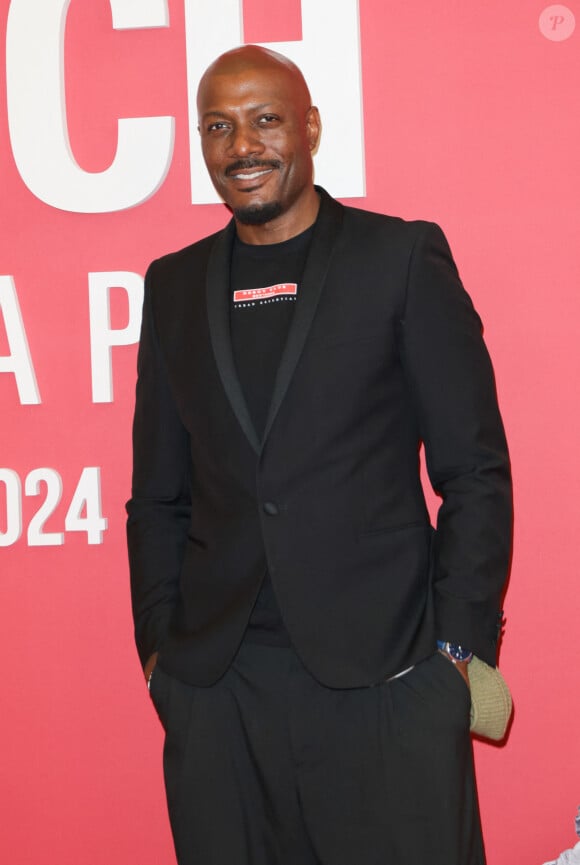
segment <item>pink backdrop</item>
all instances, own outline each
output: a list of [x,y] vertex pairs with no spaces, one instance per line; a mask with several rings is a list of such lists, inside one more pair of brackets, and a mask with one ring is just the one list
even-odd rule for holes
[[[67,19],[65,65],[66,106],[72,152],[84,171],[105,171],[115,156],[118,117],[174,116],[175,144],[169,171],[157,191],[139,206],[112,213],[75,213],[42,203],[25,184],[10,146],[4,61],[0,66],[0,276],[4,276],[4,316],[0,308],[0,360],[15,353],[7,328],[9,285],[14,286],[41,402],[21,405],[15,374],[5,367],[1,377],[0,490],[2,658],[0,684],[0,860],[15,865],[156,865],[173,861],[161,779],[161,730],[148,702],[132,641],[123,513],[130,482],[130,436],[136,344],[112,348],[114,400],[92,402],[88,273],[126,271],[142,275],[150,259],[206,235],[227,220],[222,205],[191,205],[184,2],[168,0],[169,27],[113,31],[107,0],[72,0]],[[515,548],[501,664],[513,690],[516,707],[511,735],[501,747],[475,742],[481,805],[490,865],[540,864],[574,843],[573,818],[580,800],[578,520],[580,487],[579,424],[579,168],[580,5],[570,1],[565,23],[546,13],[543,34],[538,21],[547,3],[519,0],[466,3],[453,0],[359,0],[366,179],[366,197],[351,201],[366,208],[440,221],[449,238],[465,282],[485,322],[512,454],[516,496]],[[301,2],[285,2],[283,17],[262,0],[244,0],[245,41],[300,40]],[[112,290],[110,329],[122,331],[131,316],[125,288]],[[58,490],[60,476],[63,489],[40,534],[30,527],[49,487]],[[101,469],[85,476],[89,515],[70,506],[85,466]],[[333,36],[333,3],[328,3],[328,29],[319,34],[321,49]],[[346,158],[339,137],[328,145],[337,163]],[[579,21],[569,38],[557,40],[559,26],[571,28],[571,12]],[[360,122],[356,110],[342,105],[347,125]],[[10,3],[1,0],[1,27],[5,33]],[[45,469],[37,496],[31,471]],[[98,482],[106,528],[99,531]],[[33,145],[42,154],[45,141],[42,126]],[[341,89],[340,68],[325,70]],[[62,533],[64,542],[55,545],[45,533]],[[21,502],[22,534],[15,529]]]

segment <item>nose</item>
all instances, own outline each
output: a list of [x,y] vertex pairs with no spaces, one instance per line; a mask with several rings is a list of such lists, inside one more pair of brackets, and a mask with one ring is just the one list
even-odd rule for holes
[[247,124],[240,124],[235,127],[230,138],[230,150],[232,155],[238,157],[244,157],[263,152],[264,146],[260,138],[258,130]]

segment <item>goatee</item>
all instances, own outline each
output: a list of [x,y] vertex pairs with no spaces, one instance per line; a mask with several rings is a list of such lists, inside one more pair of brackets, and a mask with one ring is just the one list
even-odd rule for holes
[[267,223],[281,215],[282,211],[282,205],[278,202],[271,202],[260,205],[253,205],[246,207],[233,208],[233,214],[236,220],[241,223],[247,225],[262,225]]

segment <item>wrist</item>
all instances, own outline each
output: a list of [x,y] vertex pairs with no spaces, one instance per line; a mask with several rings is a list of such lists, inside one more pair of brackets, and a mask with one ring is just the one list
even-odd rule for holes
[[156,652],[151,655],[147,661],[143,670],[146,682],[149,688],[151,677],[156,665],[158,656],[158,652]]
[[459,663],[467,665],[473,659],[473,652],[466,648],[461,644],[438,640],[437,643],[438,650],[441,652],[454,663]]

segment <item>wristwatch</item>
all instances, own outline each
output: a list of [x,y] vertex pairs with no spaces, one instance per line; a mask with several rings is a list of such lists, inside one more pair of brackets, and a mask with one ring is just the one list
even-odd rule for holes
[[464,662],[469,663],[473,657],[473,653],[459,644],[438,640],[437,643],[438,649],[447,655],[453,663]]

